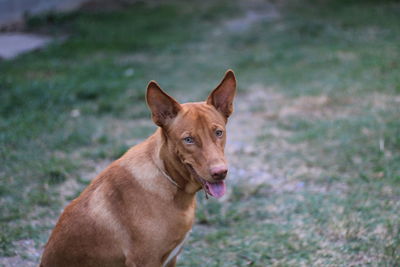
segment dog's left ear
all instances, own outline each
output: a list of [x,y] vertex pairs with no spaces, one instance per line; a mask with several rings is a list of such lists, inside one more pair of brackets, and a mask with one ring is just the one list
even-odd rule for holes
[[233,70],[229,69],[220,83],[212,92],[209,96],[207,100],[207,104],[212,105],[227,118],[232,114],[233,110],[233,101],[236,91],[236,80]]

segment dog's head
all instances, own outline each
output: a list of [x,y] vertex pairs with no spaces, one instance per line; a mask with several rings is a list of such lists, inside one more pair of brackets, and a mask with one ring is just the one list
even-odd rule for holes
[[224,180],[228,171],[227,163],[224,154],[224,149],[226,141],[226,125],[228,118],[233,113],[233,101],[236,90],[236,80],[232,70],[228,70],[220,84],[211,93],[205,102],[201,102],[180,104],[161,89],[156,82],[152,81],[149,84],[147,90],[147,101],[152,113],[152,118],[155,123],[162,128],[170,147],[180,160],[183,165],[187,168],[192,175],[190,179],[202,186],[211,195],[215,197],[221,197],[225,192],[225,185]]

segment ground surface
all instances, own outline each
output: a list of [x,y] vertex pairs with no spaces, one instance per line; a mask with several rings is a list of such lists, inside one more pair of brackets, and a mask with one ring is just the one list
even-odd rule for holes
[[64,206],[79,193],[100,170],[154,130],[143,100],[146,82],[151,79],[157,80],[164,89],[181,101],[205,99],[208,93],[217,83],[227,68],[235,69],[239,84],[234,116],[230,120],[227,150],[230,166],[228,194],[220,201],[205,200],[200,193],[196,224],[179,260],[179,266],[398,266],[400,262],[400,123],[398,119],[400,112],[400,47],[400,6],[397,2],[339,1],[286,1],[268,2],[255,0],[243,2],[157,2],[139,3],[132,6],[114,6],[106,13],[100,6],[88,6],[82,11],[67,15],[50,15],[32,19],[29,26],[32,31],[55,36],[69,36],[68,40],[8,62],[0,62],[0,120],[1,184],[1,251],[0,266],[35,266],[51,229]]

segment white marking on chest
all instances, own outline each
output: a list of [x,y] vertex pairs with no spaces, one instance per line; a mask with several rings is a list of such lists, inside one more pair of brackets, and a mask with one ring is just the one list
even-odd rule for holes
[[188,238],[190,234],[191,231],[188,231],[181,243],[178,244],[171,252],[168,257],[165,261],[163,265],[163,267],[167,266],[170,262],[180,251],[184,243]]

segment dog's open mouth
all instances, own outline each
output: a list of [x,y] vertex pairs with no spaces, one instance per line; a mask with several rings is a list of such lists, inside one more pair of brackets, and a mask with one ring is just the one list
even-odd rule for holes
[[192,166],[189,164],[187,164],[190,171],[193,175],[199,182],[201,184],[206,196],[206,198],[208,198],[208,194],[216,198],[220,198],[225,194],[226,190],[226,186],[225,181],[222,181],[210,182],[206,180],[199,176]]
[[205,181],[205,188],[209,194],[216,198],[220,198],[225,194],[226,190],[226,186],[224,181],[220,181],[211,183],[212,182]]

